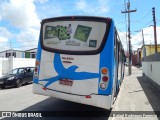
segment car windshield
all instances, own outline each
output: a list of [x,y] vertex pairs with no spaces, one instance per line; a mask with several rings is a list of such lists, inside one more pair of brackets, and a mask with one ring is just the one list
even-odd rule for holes
[[12,75],[17,74],[18,70],[19,69],[15,69],[13,70],[12,70],[8,73],[6,74],[8,75]]
[[20,68],[18,69],[11,70],[8,74],[7,72],[7,75],[12,75],[24,73],[25,70],[22,68]]

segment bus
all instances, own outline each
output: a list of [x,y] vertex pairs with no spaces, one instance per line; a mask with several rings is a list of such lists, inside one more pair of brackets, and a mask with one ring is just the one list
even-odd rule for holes
[[37,52],[33,82],[33,93],[36,94],[48,96],[70,101],[106,109],[111,109],[119,90],[124,77],[124,61],[125,59],[124,50],[114,23],[113,19],[109,18],[89,16],[65,16],[61,17],[49,18],[42,20],[41,25],[40,34]]

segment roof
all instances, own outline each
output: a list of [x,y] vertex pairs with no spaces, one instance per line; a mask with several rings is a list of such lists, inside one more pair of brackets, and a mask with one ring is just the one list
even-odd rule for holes
[[17,51],[22,52],[33,50],[38,48],[31,48],[33,49],[23,50],[25,51],[20,50],[8,49],[9,50],[1,51],[0,53],[1,53],[13,50],[13,51]]
[[[154,48],[155,44],[145,44],[145,46],[153,46]],[[160,44],[157,44],[157,47],[160,47]],[[142,49],[144,45],[142,45],[141,49]]]
[[7,49],[9,50],[1,51],[0,53],[1,53],[13,50],[14,51],[16,51],[23,52],[23,51],[11,49]]
[[28,51],[33,50],[38,48],[33,48],[31,49],[30,49],[24,51]]

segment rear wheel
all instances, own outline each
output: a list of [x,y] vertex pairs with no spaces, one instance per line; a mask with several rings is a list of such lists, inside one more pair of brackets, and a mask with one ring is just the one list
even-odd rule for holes
[[17,88],[22,86],[22,82],[19,78],[16,82],[16,86]]

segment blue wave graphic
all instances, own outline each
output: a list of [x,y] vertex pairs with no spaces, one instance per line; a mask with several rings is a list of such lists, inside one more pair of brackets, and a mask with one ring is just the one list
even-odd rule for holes
[[[82,72],[75,72],[78,67],[78,66],[73,65],[67,68],[64,67],[61,60],[60,55],[60,54],[55,53],[53,64],[56,72],[58,73],[58,75],[51,78],[40,80],[41,81],[47,81],[47,83],[43,86],[46,87],[55,82],[61,79],[65,79],[78,80],[83,80],[96,78],[100,78],[100,74],[98,73]],[[58,64],[55,62],[58,61]]]

